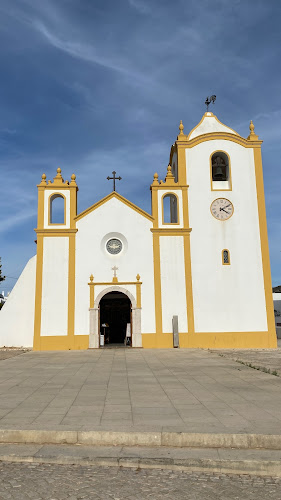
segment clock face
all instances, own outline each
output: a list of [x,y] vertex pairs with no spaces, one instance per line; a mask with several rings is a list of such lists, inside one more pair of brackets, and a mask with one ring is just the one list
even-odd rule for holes
[[234,207],[233,205],[228,199],[224,198],[218,198],[213,201],[210,208],[212,215],[217,219],[223,221],[228,219],[232,216],[234,211]]
[[115,238],[111,238],[113,239],[108,240],[106,244],[106,250],[111,254],[115,255],[121,252],[122,248],[122,243],[119,239]]

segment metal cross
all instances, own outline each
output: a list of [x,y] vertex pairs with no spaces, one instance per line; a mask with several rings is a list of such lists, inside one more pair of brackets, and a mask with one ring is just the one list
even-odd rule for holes
[[117,180],[121,180],[122,179],[119,175],[119,177],[116,177],[116,171],[114,171],[112,172],[113,176],[114,177],[109,177],[108,175],[107,180],[113,180],[113,191],[116,191],[115,181]]
[[114,277],[117,277],[116,272],[119,268],[115,266],[113,267],[112,268],[113,272],[114,270]]

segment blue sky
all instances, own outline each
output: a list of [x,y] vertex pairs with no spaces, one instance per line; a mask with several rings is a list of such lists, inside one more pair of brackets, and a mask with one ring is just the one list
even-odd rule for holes
[[250,118],[255,122],[255,131],[264,142],[262,149],[269,238],[273,286],[281,283],[281,177],[280,173],[281,141],[280,63],[281,57],[281,2],[277,0],[173,0],[0,0],[1,25],[0,30],[0,157],[1,179],[0,214],[0,253],[3,273],[10,277],[0,287],[6,291],[11,289],[28,259],[36,253],[35,234],[37,207],[37,187],[43,172],[52,179],[59,165],[66,180],[75,172],[79,187],[78,212],[83,210],[111,191],[111,184],[105,179],[115,169],[123,179],[118,185],[118,192],[150,212],[150,186],[155,170],[163,177],[167,166],[170,147],[177,135],[179,120],[183,120],[186,133],[198,123],[205,110],[204,101],[207,95],[217,94],[217,101],[213,110],[221,121],[247,138]]

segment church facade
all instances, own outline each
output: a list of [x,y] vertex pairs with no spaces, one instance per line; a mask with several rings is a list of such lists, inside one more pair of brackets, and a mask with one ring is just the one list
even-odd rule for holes
[[[181,122],[177,139],[171,148],[169,165],[162,181],[155,172],[151,188],[152,209],[150,215],[114,191],[82,213],[77,214],[77,186],[75,174],[65,183],[59,168],[52,182],[43,174],[38,189],[37,254],[28,263],[0,314],[0,345],[33,347],[34,350],[61,350],[99,348],[101,344],[125,344],[141,348],[168,348],[177,345],[181,348],[195,347],[214,348],[276,348],[276,340],[262,170],[261,143],[251,121],[249,137],[245,139],[230,128],[224,125],[210,112],[206,112],[197,126],[186,136]],[[62,219],[56,218],[56,204],[61,204]]]

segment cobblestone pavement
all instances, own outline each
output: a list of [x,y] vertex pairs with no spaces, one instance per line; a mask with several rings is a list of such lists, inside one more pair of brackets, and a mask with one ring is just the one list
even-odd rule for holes
[[163,470],[147,470],[120,469],[112,467],[97,468],[93,467],[61,465],[0,463],[0,500],[30,499],[39,500],[89,500],[144,500],[148,499],[155,500],[165,499],[178,500],[220,500],[263,500],[268,497],[272,500],[281,500],[281,478],[259,477],[253,477],[245,475],[235,476],[224,474],[213,474],[191,473]]
[[20,349],[12,349],[0,348],[0,361],[11,358],[17,356],[26,352],[28,352],[28,350]]
[[209,352],[217,354],[229,359],[247,364],[251,364],[253,368],[256,368],[268,370],[270,374],[271,373],[281,376],[281,341],[279,340],[277,349],[212,349],[208,350]]

